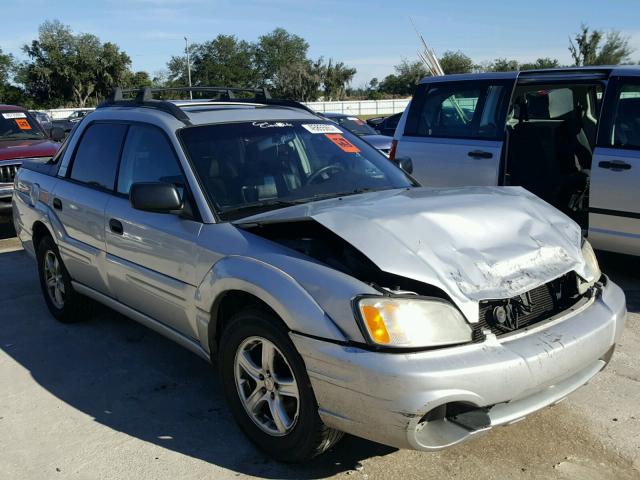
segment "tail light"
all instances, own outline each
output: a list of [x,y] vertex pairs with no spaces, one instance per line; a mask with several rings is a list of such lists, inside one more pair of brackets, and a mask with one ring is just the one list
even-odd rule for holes
[[392,142],[390,151],[389,152],[389,159],[393,161],[395,160],[397,145],[398,141],[394,139]]

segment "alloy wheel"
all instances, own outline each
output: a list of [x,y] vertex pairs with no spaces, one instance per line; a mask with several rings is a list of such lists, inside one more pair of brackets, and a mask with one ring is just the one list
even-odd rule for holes
[[253,336],[245,339],[239,346],[236,352],[234,363],[234,374],[237,390],[244,409],[255,424],[266,433],[273,436],[283,436],[289,433],[294,427],[298,419],[300,403],[298,386],[292,369],[284,356],[274,343],[262,337]]

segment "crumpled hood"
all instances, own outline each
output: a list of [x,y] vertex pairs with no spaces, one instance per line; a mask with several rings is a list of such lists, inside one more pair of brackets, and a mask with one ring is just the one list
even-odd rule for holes
[[407,277],[438,287],[447,292],[470,321],[477,321],[479,313],[478,301],[485,299],[509,298],[523,293],[573,270],[588,281],[594,280],[585,266],[581,251],[581,231],[579,226],[565,215],[521,187],[473,187],[444,189],[418,188],[377,192],[310,203],[273,211],[243,219],[235,223],[273,222],[311,218],[334,232],[363,253],[383,271]]

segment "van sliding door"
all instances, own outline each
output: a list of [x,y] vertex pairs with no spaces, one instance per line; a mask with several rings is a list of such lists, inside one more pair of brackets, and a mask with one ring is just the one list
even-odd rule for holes
[[612,78],[604,100],[602,119],[592,165],[590,205],[589,210],[589,238],[595,248],[640,256],[640,75]]
[[397,157],[412,157],[414,170],[413,175],[423,186],[437,186],[496,185],[500,183],[500,167],[504,135],[504,126],[507,108],[513,86],[514,79],[456,81],[449,82],[445,80],[433,81],[420,85],[411,104],[402,138],[398,145]]

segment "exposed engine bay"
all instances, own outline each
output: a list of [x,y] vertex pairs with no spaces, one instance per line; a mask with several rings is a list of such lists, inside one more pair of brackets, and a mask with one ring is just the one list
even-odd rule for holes
[[243,229],[296,251],[325,264],[330,267],[360,280],[383,292],[394,294],[414,294],[449,299],[448,295],[440,289],[412,279],[389,273],[383,271],[365,255],[346,241],[319,223],[313,220],[303,220],[285,222],[238,225]]

